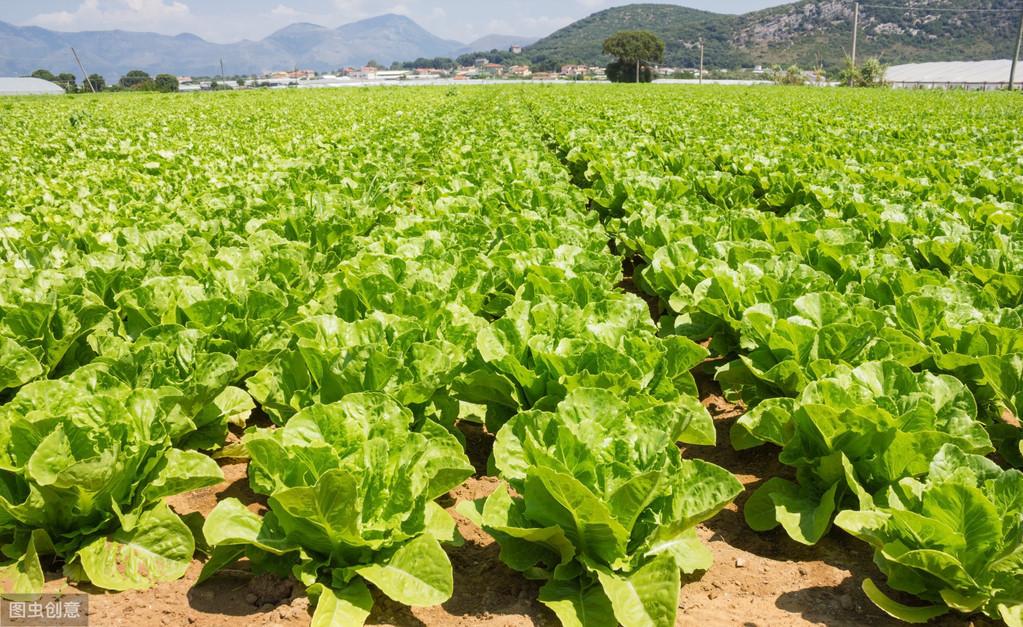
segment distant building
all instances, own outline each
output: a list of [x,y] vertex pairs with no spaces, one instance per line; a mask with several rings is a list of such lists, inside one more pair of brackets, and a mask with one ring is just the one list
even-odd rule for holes
[[523,51],[523,47],[520,45],[513,45],[509,48],[509,52],[516,55],[521,54]]
[[532,72],[529,66],[521,65],[511,66],[508,70],[508,74],[514,77],[519,78],[528,78],[532,76]]
[[410,72],[405,70],[378,70],[376,73],[376,80],[401,80],[407,78]]
[[503,76],[504,72],[504,66],[500,64],[493,63],[489,63],[480,68],[483,73],[489,76],[496,77]]
[[351,78],[365,80],[375,80],[377,77],[378,68],[367,66],[360,69],[353,70],[348,74]]

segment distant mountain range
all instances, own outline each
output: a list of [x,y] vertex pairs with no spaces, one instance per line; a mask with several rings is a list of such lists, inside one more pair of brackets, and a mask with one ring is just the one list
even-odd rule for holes
[[[706,65],[713,68],[796,63],[806,68],[821,63],[831,68],[842,63],[851,43],[852,3],[846,0],[802,0],[742,15],[726,15],[663,4],[634,4],[600,11],[535,42],[531,38],[491,35],[467,44],[436,37],[407,17],[389,14],[333,28],[310,24],[293,24],[259,41],[216,44],[187,33],[176,36],[120,31],[66,33],[0,23],[0,75],[25,75],[41,67],[56,72],[77,72],[68,48],[75,47],[89,72],[101,73],[111,81],[132,69],[194,75],[219,75],[221,58],[228,75],[296,68],[326,71],[348,66],[360,66],[374,60],[383,65],[420,58],[447,57],[530,44],[523,55],[536,66],[550,69],[566,63],[606,64],[609,60],[600,53],[603,40],[617,31],[643,29],[655,32],[666,42],[666,65],[693,67],[698,63],[698,50],[693,44],[702,38],[706,46]],[[880,56],[885,63],[1010,58],[1015,42],[1018,0],[913,0],[911,9],[865,8],[861,16],[860,55]],[[947,11],[948,9],[994,9],[1006,12]]]
[[396,61],[411,61],[418,58],[453,57],[473,51],[533,43],[536,38],[490,35],[468,44],[443,39],[432,34],[407,17],[388,14],[333,28],[301,23],[288,26],[259,41],[246,40],[230,44],[213,43],[191,34],[169,36],[152,33],[115,31],[59,32],[36,27],[20,27],[0,22],[0,75],[26,75],[41,67],[53,71],[79,73],[69,49],[75,47],[87,70],[114,80],[133,68],[152,73],[167,72],[182,75],[219,75],[221,59],[227,74],[252,74],[266,71],[298,68],[327,71],[349,66],[361,66],[371,61],[386,65]]

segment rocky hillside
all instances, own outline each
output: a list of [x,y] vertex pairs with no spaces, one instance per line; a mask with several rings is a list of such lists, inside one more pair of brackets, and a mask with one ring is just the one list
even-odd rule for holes
[[[1011,57],[1021,5],[1015,0],[901,0],[877,4],[906,5],[913,8],[895,9],[862,8],[859,50],[861,55],[878,56],[888,63],[958,60],[978,60]],[[839,65],[851,48],[853,3],[845,0],[806,0],[741,16],[732,38],[733,45],[764,62],[785,64],[794,62],[804,65],[813,65],[819,60],[830,66]],[[1001,13],[977,12],[972,9],[993,9],[1005,11]]]
[[[853,2],[846,0],[804,0],[739,16],[698,11],[675,5],[639,4],[607,9],[570,25],[531,46],[527,51],[534,62],[552,65],[575,62],[602,64],[609,61],[599,53],[603,39],[620,30],[646,29],[657,33],[666,43],[666,65],[695,66],[699,54],[690,44],[702,37],[706,43],[706,64],[710,67],[736,67],[742,65],[798,64],[808,67],[821,63],[831,68],[840,65],[851,48]],[[1013,52],[1020,7],[1017,0],[894,0],[883,4],[905,4],[909,9],[863,8],[861,15],[860,54],[879,57],[888,63],[1009,58]],[[1002,13],[980,13],[967,9],[998,9]]]

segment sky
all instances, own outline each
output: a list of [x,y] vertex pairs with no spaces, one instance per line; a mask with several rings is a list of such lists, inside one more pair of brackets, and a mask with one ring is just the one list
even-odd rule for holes
[[[422,0],[112,0],[0,0],[0,21],[66,31],[118,29],[152,31],[170,35],[191,32],[212,41],[224,43],[247,39],[260,39],[280,28],[296,22],[310,22],[330,27],[385,13],[396,13],[408,16],[433,33],[445,38],[466,42],[488,34],[502,34],[520,36],[543,36],[591,13],[628,2],[599,0],[445,0],[429,2]],[[680,0],[673,3],[718,12],[739,13],[784,3],[785,0]]]

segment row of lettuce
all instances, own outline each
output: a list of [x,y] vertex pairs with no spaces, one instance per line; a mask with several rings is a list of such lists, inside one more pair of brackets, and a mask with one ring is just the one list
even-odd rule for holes
[[745,519],[756,532],[780,527],[795,541],[814,545],[835,525],[870,544],[889,587],[930,602],[927,606],[898,604],[867,579],[865,592],[883,611],[910,622],[924,622],[954,609],[1023,625],[1023,476],[1023,446],[1019,422],[1023,409],[1023,177],[1019,156],[1023,137],[1008,120],[1019,113],[1019,102],[997,98],[850,95],[841,101],[809,93],[789,95],[759,90],[744,94],[742,103],[721,93],[690,94],[684,103],[672,92],[649,92],[639,103],[612,98],[591,102],[575,94],[561,94],[558,107],[538,97],[528,99],[549,143],[607,224],[619,253],[636,265],[635,284],[660,301],[660,333],[704,341],[723,364],[716,377],[728,397],[750,409],[732,428],[731,442],[739,451],[769,443],[780,447],[779,460],[794,470],[794,480],[774,476],[755,491],[744,506]]
[[[238,561],[303,583],[316,603],[314,625],[351,625],[365,622],[374,603],[368,584],[401,604],[442,604],[453,592],[452,568],[442,545],[461,542],[451,515],[435,502],[473,474],[456,422],[482,422],[497,435],[492,471],[506,482],[492,496],[459,510],[499,539],[502,560],[527,577],[544,581],[539,598],[567,625],[669,626],[675,622],[681,575],[707,569],[712,559],[693,529],[732,501],[742,489],[731,473],[706,462],[682,459],[676,443],[714,444],[715,432],[690,372],[708,352],[683,336],[660,337],[643,299],[621,292],[622,260],[609,252],[606,230],[558,159],[547,149],[528,110],[505,90],[418,91],[414,98],[398,92],[232,95],[199,99],[127,99],[13,104],[0,119],[0,135],[11,149],[0,156],[3,223],[0,310],[0,543],[6,563],[0,574],[7,591],[34,592],[44,587],[44,566],[108,590],[142,589],[184,576],[197,550],[206,556],[200,582]],[[226,498],[206,517],[175,514],[165,499],[223,481],[216,458],[247,458],[250,487],[266,500],[256,505]]]

